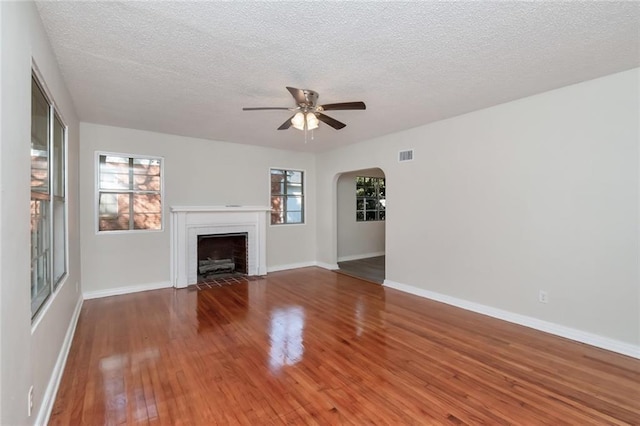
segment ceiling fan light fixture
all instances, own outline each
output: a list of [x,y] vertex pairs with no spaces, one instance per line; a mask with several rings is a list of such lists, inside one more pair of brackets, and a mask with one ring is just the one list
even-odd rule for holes
[[311,112],[310,112],[306,114],[307,128],[309,130],[313,130],[317,128],[318,128],[319,122],[319,121],[315,114]]
[[300,112],[297,112],[291,120],[293,127],[299,130],[304,130],[305,118],[304,113]]

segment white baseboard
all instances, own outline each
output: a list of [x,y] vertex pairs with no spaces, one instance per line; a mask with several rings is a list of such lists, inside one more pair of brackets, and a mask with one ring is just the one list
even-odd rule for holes
[[274,272],[293,269],[302,268],[312,266],[316,266],[318,262],[312,261],[308,261],[310,262],[303,262],[291,264],[279,265],[267,267],[267,272]]
[[332,264],[321,262],[315,262],[315,265],[322,268],[329,270],[338,270],[339,268],[340,267],[336,264],[338,263]]
[[78,297],[77,303],[71,318],[64,340],[54,367],[47,387],[43,396],[43,400],[34,424],[38,426],[48,424],[58,390],[71,346],[83,302],[83,297]]
[[338,262],[357,260],[374,257],[377,257],[385,255],[385,251],[381,251],[379,252],[369,253],[363,254],[346,256],[338,257]]
[[478,313],[552,334],[635,358],[640,359],[640,346],[627,343],[557,324],[527,316],[518,314],[446,295],[389,280],[384,280],[384,286],[429,299],[444,303]]
[[151,283],[147,284],[135,285],[103,290],[84,292],[83,296],[85,300],[126,294],[159,289],[172,287],[171,282],[167,281],[168,282]]
[[336,270],[340,267],[336,264],[330,264],[322,262],[314,261],[310,261],[308,262],[304,262],[292,264],[272,266],[267,268],[267,272],[274,272],[293,269],[315,266],[330,270]]

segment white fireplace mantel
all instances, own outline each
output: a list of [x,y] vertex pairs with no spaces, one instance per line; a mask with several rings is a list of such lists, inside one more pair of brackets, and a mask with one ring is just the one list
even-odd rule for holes
[[270,207],[258,206],[171,206],[171,278],[173,286],[180,288],[197,283],[197,239],[199,235],[242,233],[247,233],[248,275],[266,275],[266,233],[267,217]]

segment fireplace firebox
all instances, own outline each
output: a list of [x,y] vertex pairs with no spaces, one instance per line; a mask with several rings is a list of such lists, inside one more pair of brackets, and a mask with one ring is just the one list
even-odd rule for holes
[[228,233],[224,234],[199,235],[197,238],[197,267],[198,279],[202,279],[211,276],[217,276],[233,274],[237,274],[246,275],[248,271],[247,233]]

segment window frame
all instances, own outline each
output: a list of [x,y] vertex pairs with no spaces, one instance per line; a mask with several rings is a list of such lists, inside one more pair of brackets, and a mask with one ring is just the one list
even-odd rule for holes
[[[386,178],[377,176],[356,176],[355,181],[356,192],[355,196],[356,200],[356,217],[355,215],[356,222],[382,222],[386,221],[386,206],[382,209],[380,208],[381,200],[384,200],[386,204]],[[365,179],[370,179],[375,180],[374,186],[375,190],[375,197],[358,196],[358,178]],[[366,208],[367,200],[374,200],[376,203],[376,210],[370,210]],[[385,193],[384,198],[380,198],[380,181],[384,182]],[[375,211],[375,219],[367,219],[367,211]],[[358,209],[358,203],[361,198],[364,202],[363,209]],[[385,211],[384,217],[380,219],[380,212]],[[363,213],[363,217],[361,220],[358,216],[359,213]]]
[[[34,257],[34,235],[31,231],[30,256],[31,271],[30,288],[33,288],[33,278],[39,274],[33,269],[34,261],[39,264],[41,256],[46,264],[43,289],[48,291],[30,295],[30,302],[32,326],[36,325],[52,300],[66,281],[69,275],[68,181],[68,126],[65,121],[35,64],[33,64],[31,76],[31,102],[34,102],[34,86],[38,89],[47,107],[46,117],[47,173],[47,186],[46,191],[34,191],[30,181],[30,221],[33,228],[33,201],[38,202],[45,218],[45,235],[35,235],[36,240],[42,238],[46,247]],[[31,108],[30,150],[33,154],[33,104]],[[56,264],[62,251],[61,273],[56,278]],[[62,134],[61,140],[56,140],[56,121]],[[61,203],[62,209],[56,213],[56,203]],[[54,183],[54,179],[60,177],[62,182]],[[60,243],[61,249],[57,249],[56,241]],[[33,160],[29,171],[33,173]],[[61,222],[56,220],[62,215]]]
[[[272,207],[269,211],[269,226],[284,226],[282,225],[294,226],[305,225],[307,217],[306,212],[306,170],[287,167],[269,167],[268,184],[268,190],[269,200],[268,204],[271,208],[273,196],[271,182],[273,170],[283,172],[286,176],[286,172],[297,172],[301,173],[301,188],[302,192],[300,196],[301,198],[301,222],[286,222],[286,208],[283,212],[285,220],[281,223],[273,223],[273,214],[275,211]],[[277,194],[274,196],[287,196],[287,194]]]
[[[141,233],[165,232],[165,195],[164,172],[165,158],[157,155],[133,154],[119,152],[101,151],[95,151],[94,162],[95,173],[94,190],[94,227],[96,235],[103,235]],[[161,203],[160,210],[160,229],[136,229],[100,230],[100,197],[101,193],[125,193],[134,194],[139,193],[146,194],[154,191],[119,190],[107,191],[101,190],[100,185],[100,156],[111,156],[131,159],[159,160],[160,164],[160,191],[159,191]]]

